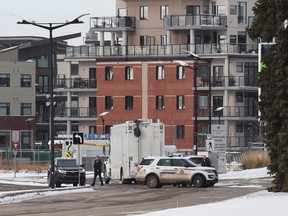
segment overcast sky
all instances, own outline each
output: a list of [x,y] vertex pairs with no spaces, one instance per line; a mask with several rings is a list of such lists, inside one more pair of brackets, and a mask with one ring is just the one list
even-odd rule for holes
[[[15,24],[19,21],[21,21],[21,17],[38,22],[65,22],[66,20],[70,20],[82,14],[88,13],[91,14],[81,19],[85,24],[77,24],[63,27],[53,31],[53,37],[81,32],[81,38],[67,41],[69,44],[76,45],[83,45],[83,38],[89,29],[89,21],[91,17],[115,16],[115,0],[107,0],[103,1],[99,0],[86,0],[82,1],[76,0],[0,0],[0,36],[40,36],[49,37],[49,31],[38,27],[29,25],[23,25]],[[10,15],[15,14],[19,16]]]

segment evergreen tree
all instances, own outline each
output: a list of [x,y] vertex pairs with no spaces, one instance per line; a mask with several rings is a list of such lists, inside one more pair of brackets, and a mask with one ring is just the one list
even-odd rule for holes
[[266,56],[262,60],[266,66],[259,74],[258,84],[261,89],[261,93],[259,105],[259,109],[261,114],[261,120],[267,123],[266,124],[262,131],[269,153],[271,163],[268,168],[273,176],[275,176],[273,182],[275,186],[270,189],[274,191],[282,191],[288,192],[288,28],[284,29],[284,22],[288,17],[288,4],[287,0],[258,0],[254,6],[253,9],[256,19],[251,26],[247,28],[248,33],[251,38],[260,38],[266,42],[271,42],[274,37],[277,42],[270,50]]

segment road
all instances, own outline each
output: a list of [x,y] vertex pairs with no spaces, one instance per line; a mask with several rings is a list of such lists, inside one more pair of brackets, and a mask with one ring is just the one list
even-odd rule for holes
[[[134,184],[130,185],[115,184],[111,184],[101,187],[97,184],[94,188],[95,190],[91,192],[67,194],[40,198],[30,200],[19,203],[1,205],[1,215],[10,216],[14,216],[18,215],[25,216],[49,216],[47,215],[60,216],[82,215],[91,216],[119,216],[130,215],[171,208],[181,207],[201,204],[219,201],[246,195],[258,191],[263,190],[263,187],[250,187],[253,185],[262,185],[266,187],[270,184],[271,179],[257,179],[241,181],[237,180],[220,182],[213,187],[201,188],[185,187],[181,188],[170,186],[166,186],[156,189],[151,189],[144,185],[138,185]],[[246,185],[246,187],[234,187],[236,185]]]

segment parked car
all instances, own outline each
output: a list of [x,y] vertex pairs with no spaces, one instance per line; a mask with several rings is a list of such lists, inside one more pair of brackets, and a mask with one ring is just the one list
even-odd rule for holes
[[162,156],[154,157],[145,157],[137,167],[138,171],[135,178],[138,183],[145,183],[148,187],[153,188],[157,188],[167,184],[173,184],[192,185],[197,188],[209,186],[214,186],[214,184],[218,182],[218,174],[215,168],[209,167],[201,167],[192,162],[186,158],[182,157],[160,157]]
[[[76,159],[59,158],[55,158],[55,162],[54,181],[56,187],[60,187],[62,183],[69,184],[73,184],[73,186],[77,186],[79,182],[79,171],[80,173],[80,185],[84,187],[86,180],[86,173],[84,168],[78,166],[76,160]],[[51,186],[51,167],[49,167],[47,180],[48,182],[48,186]]]

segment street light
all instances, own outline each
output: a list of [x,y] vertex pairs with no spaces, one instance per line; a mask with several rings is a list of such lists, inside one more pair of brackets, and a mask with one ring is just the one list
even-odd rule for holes
[[53,30],[72,24],[80,24],[84,22],[79,20],[79,19],[84,16],[89,14],[83,14],[70,21],[67,21],[63,23],[37,23],[34,21],[29,21],[25,19],[21,20],[23,21],[18,21],[17,24],[28,24],[36,26],[44,29],[49,30],[49,40],[50,50],[49,57],[50,77],[50,84],[49,88],[50,100],[50,110],[49,131],[50,137],[51,153],[51,170],[50,187],[53,189],[55,185],[54,180],[54,173],[55,169],[54,164],[54,110],[53,103],[54,105],[53,98],[54,78],[53,65],[54,61],[53,60],[53,39],[52,34]]
[[194,74],[194,94],[194,137],[195,155],[199,154],[198,153],[198,141],[197,143],[198,137],[198,102],[198,98],[197,81],[197,67],[190,67],[188,63],[181,60],[176,60],[172,61],[175,62],[182,66],[182,67],[186,67],[193,70]]
[[105,121],[104,116],[108,114],[110,112],[101,112],[103,113],[99,114],[99,117],[101,117],[102,121],[103,135],[105,135]]
[[218,112],[218,117],[219,119],[218,122],[220,126],[220,122],[221,112],[224,108],[225,107],[219,107],[215,109],[215,112]]
[[28,123],[28,128],[29,138],[29,143],[31,148],[31,121],[35,120],[33,119],[35,118],[29,118],[24,121]]

